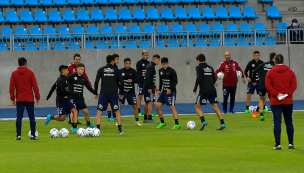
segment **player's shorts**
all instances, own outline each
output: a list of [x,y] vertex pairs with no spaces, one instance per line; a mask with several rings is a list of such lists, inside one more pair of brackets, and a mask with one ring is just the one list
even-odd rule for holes
[[172,105],[175,106],[176,98],[176,93],[171,93],[168,95],[167,96],[166,92],[161,92],[160,96],[158,98],[157,102],[159,102],[167,105],[170,106]]
[[108,104],[110,103],[112,110],[115,111],[119,110],[119,98],[117,94],[100,94],[98,101],[97,109],[102,111],[106,111],[107,109]]
[[267,90],[265,86],[266,85],[259,85],[259,96],[265,96],[267,92]]
[[197,97],[196,102],[197,105],[206,105],[207,101],[208,100],[210,104],[218,103],[218,101],[217,94],[207,95],[203,95],[199,94]]
[[146,88],[143,89],[144,99],[146,103],[153,102],[155,102],[155,89],[152,89],[152,93],[150,94],[148,93],[148,89]]
[[144,89],[143,84],[139,83],[138,83],[137,92],[138,90],[138,95],[143,95],[143,87]]
[[249,84],[248,82],[247,90],[247,94],[254,94],[255,89],[256,91],[256,93],[259,94],[259,84],[258,83],[255,85],[254,86],[252,82],[250,82]]
[[72,109],[75,108],[75,107],[72,102],[68,101],[69,102],[57,103],[57,112],[59,116],[64,115],[69,115]]
[[119,99],[119,103],[120,102],[123,104],[125,104],[125,100],[127,100],[128,104],[131,105],[137,105],[137,99],[135,93],[134,94],[128,93],[124,94],[123,95],[124,98],[123,99]]
[[77,110],[80,110],[87,109],[87,106],[85,101],[84,98],[76,98],[70,97],[70,101],[75,105]]

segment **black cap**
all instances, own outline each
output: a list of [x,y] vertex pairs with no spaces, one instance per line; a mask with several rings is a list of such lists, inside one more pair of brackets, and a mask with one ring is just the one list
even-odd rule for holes
[[60,73],[62,69],[68,69],[68,66],[64,65],[60,65],[59,68]]
[[293,22],[298,23],[298,20],[294,18],[292,21]]

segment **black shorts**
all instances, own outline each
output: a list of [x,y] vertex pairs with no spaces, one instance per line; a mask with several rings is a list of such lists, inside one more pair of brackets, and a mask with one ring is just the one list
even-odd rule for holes
[[197,105],[206,105],[207,101],[208,100],[211,104],[218,103],[218,101],[217,94],[206,95],[202,95],[200,93],[197,97],[196,102]]
[[69,101],[67,102],[61,103],[57,103],[57,110],[58,116],[65,115],[69,115],[72,109],[76,107],[72,104],[73,103]]
[[98,101],[98,104],[97,109],[102,111],[106,111],[107,109],[108,104],[110,103],[112,110],[115,111],[119,110],[119,98],[117,94],[100,94]]
[[248,82],[247,93],[248,94],[254,94],[254,91],[256,91],[258,95],[259,93],[259,86],[258,82],[255,86],[251,81],[249,84]]
[[84,98],[76,98],[70,97],[70,101],[75,105],[77,110],[87,109],[87,106],[85,101]]
[[123,99],[119,99],[119,103],[120,102],[123,104],[125,104],[125,100],[127,100],[128,104],[131,105],[137,105],[137,101],[135,93],[131,94],[133,93],[125,93],[127,94],[123,94]]
[[259,85],[259,96],[265,96],[267,92],[267,90],[265,86],[263,85]]

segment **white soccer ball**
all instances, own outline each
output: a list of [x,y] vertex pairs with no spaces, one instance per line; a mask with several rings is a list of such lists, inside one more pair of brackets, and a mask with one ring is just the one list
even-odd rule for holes
[[242,72],[240,71],[235,72],[237,73],[237,77],[240,78],[242,77]]
[[94,128],[92,129],[93,131],[92,136],[95,137],[99,137],[100,135],[100,130],[98,128]]
[[221,80],[224,78],[224,73],[222,72],[220,72],[217,74],[217,78]]
[[93,129],[89,127],[89,128],[86,129],[85,133],[87,137],[92,137],[93,133]]
[[269,110],[267,106],[266,105],[265,108],[268,112]]
[[250,106],[249,108],[249,112],[252,113],[255,111],[255,107],[254,106]]
[[194,130],[196,127],[196,123],[193,121],[188,121],[187,124],[187,128],[190,130]]
[[[31,136],[31,129],[28,134],[29,139]],[[38,137],[38,131],[36,131],[35,134],[36,137]]]
[[69,136],[69,132],[68,129],[64,128],[63,128],[59,131],[59,135],[63,138],[67,138]]
[[77,136],[80,137],[85,137],[86,136],[86,132],[84,131],[87,131],[83,128],[79,128],[77,131]]
[[59,132],[58,129],[54,128],[50,130],[49,134],[51,138],[57,138],[59,136]]
[[258,106],[255,106],[254,109],[254,111],[256,111]]

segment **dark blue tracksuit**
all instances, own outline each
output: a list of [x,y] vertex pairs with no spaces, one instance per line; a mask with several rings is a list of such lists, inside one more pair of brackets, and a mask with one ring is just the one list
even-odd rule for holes
[[22,122],[24,110],[26,108],[28,114],[29,120],[30,118],[31,135],[34,136],[35,136],[36,126],[35,114],[34,107],[34,102],[30,102],[22,101],[16,103],[17,112],[16,125],[17,136],[21,136],[21,132]]

